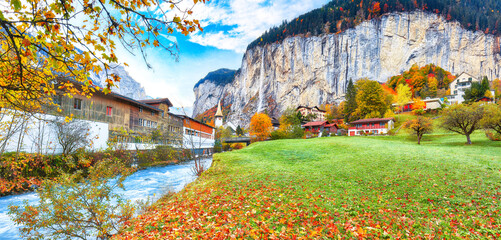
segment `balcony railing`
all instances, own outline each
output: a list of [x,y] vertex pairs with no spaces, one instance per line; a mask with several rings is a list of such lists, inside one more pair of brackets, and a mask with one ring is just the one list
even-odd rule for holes
[[378,125],[374,126],[369,126],[355,127],[357,126],[348,128],[351,130],[355,129],[356,130],[373,130],[380,129],[384,129],[388,128],[385,126],[381,126]]

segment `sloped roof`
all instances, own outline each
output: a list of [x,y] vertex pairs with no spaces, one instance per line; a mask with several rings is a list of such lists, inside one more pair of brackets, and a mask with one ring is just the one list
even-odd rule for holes
[[301,105],[297,107],[296,110],[300,109],[301,108],[312,109],[316,109],[321,112],[327,112],[324,110],[319,109],[317,106],[312,107],[302,106]]
[[321,126],[327,123],[327,121],[317,121],[313,122],[309,122],[303,125],[303,127],[317,126]]
[[362,119],[355,121],[349,123],[352,124],[367,123],[374,122],[386,122],[392,120],[394,120],[394,118],[372,118],[370,119]]
[[153,99],[137,100],[140,102],[148,104],[159,104],[164,103],[168,105],[170,107],[174,106],[173,105],[168,98],[162,98],[158,99]]

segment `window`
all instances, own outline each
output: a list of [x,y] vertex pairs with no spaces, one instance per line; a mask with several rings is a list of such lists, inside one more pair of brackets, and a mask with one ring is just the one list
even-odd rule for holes
[[142,126],[143,126],[143,119],[139,119],[139,124],[137,125]]
[[106,116],[111,116],[112,114],[112,107],[108,106],[107,105],[106,112]]
[[62,102],[62,97],[61,95],[57,95],[53,97],[53,102],[55,105],[59,105],[60,106]]
[[82,105],[82,101],[83,100],[76,98],[74,100],[74,109],[81,110]]
[[143,108],[141,107],[139,107],[139,112],[143,112]]
[[151,115],[154,116],[155,114],[155,112],[153,111],[151,111]]

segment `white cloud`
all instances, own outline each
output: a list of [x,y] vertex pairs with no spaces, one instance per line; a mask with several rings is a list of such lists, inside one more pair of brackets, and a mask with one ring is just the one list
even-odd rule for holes
[[327,3],[327,0],[312,0],[308,1],[300,0],[272,0],[268,1],[260,0],[236,0],[226,3],[210,2],[206,4],[199,4],[195,6],[193,18],[200,20],[203,27],[214,25],[218,26],[218,29],[224,26],[225,28],[232,27],[230,31],[219,30],[201,32],[191,35],[190,41],[206,46],[212,46],[221,49],[232,50],[241,53],[245,51],[247,45],[254,40],[271,27],[279,25],[285,20],[290,20],[309,11],[322,6]]

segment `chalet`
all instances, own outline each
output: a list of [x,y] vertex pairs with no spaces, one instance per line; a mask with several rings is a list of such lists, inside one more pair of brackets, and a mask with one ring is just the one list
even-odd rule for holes
[[[423,101],[425,105],[423,110],[427,111],[429,110],[433,110],[440,109],[441,108],[443,103],[444,103],[443,99],[439,98],[427,98],[423,100],[421,101]],[[412,105],[414,102],[415,101],[410,101],[403,105],[402,108],[402,112],[408,112],[412,111]],[[396,108],[399,112],[400,111],[399,106],[396,104],[392,104],[392,106]]]
[[176,115],[169,112],[169,108],[173,106],[168,98],[157,99],[140,100],[138,101],[157,108],[163,111],[160,116],[157,129],[162,133],[162,137],[156,140],[158,144],[162,144],[174,146],[179,147],[182,145],[182,137],[183,133],[182,129],[183,127],[182,118]]
[[363,119],[352,122],[350,122],[351,127],[348,130],[348,136],[353,136],[367,134],[387,134],[389,130],[393,129],[394,123],[394,118],[373,118],[371,119]]
[[183,127],[183,148],[191,149],[192,153],[196,155],[204,155],[211,154],[214,146],[215,138],[215,128],[192,118],[184,115],[178,115],[182,119]]
[[300,112],[302,116],[307,117],[305,116],[312,115],[316,117],[312,120],[315,121],[324,121],[325,119],[325,115],[326,111],[322,110],[315,106],[316,107],[311,107],[299,106],[296,110],[296,112]]
[[447,98],[451,104],[454,103],[460,104],[460,103],[464,102],[464,100],[463,96],[466,89],[470,88],[473,82],[477,82],[481,81],[477,78],[467,73],[464,72],[459,75],[458,75],[456,79],[449,84],[450,94]]
[[333,133],[335,134],[337,133],[339,128],[337,124],[338,123],[333,123],[329,124],[328,121],[316,121],[314,122],[309,122],[305,124],[302,126],[306,132],[309,132],[317,134],[321,132],[326,131],[329,133]]
[[[54,106],[46,106],[44,110],[45,114],[39,114],[36,119],[30,119],[31,125],[40,126],[40,129],[44,129],[44,133],[25,133],[30,135],[37,134],[47,136],[47,143],[43,144],[31,141],[20,133],[18,139],[23,139],[17,148],[27,152],[33,152],[34,146],[38,149],[56,149],[58,146],[51,146],[58,141],[52,132],[49,121],[56,120],[62,116],[73,116],[74,119],[88,123],[90,127],[88,136],[94,142],[90,147],[94,150],[107,149],[108,141],[112,139],[121,142],[126,149],[141,149],[150,148],[157,144],[182,147],[182,119],[167,112],[172,105],[167,98],[150,100],[136,100],[113,92],[106,94],[100,91],[95,91],[91,97],[76,95],[72,97],[65,96],[63,92],[59,92],[53,98]],[[153,136],[147,142],[143,142],[143,136]],[[17,145],[17,141],[12,140],[13,144]],[[56,111],[57,107],[61,112]],[[54,153],[59,153],[57,149]],[[161,134],[152,134],[156,132]]]

